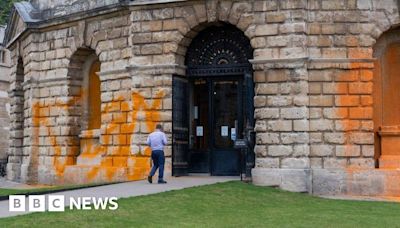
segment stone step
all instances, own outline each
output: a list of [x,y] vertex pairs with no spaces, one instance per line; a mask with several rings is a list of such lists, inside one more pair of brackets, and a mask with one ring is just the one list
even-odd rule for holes
[[66,166],[64,173],[64,184],[82,184],[95,183],[118,182],[127,181],[127,176],[128,171],[126,167],[115,167],[101,166],[79,165],[72,166]]
[[77,165],[87,165],[92,166],[96,165],[100,166],[103,159],[103,156],[101,155],[91,155],[87,154],[89,155],[81,155],[77,157]]
[[379,167],[385,169],[399,169],[400,171],[400,156],[382,156],[379,160]]

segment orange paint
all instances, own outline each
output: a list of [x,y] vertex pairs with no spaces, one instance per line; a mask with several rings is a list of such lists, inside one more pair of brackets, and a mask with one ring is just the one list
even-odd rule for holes
[[[165,96],[163,90],[157,93],[152,101],[146,99],[138,93],[132,93],[131,100],[131,105],[121,97],[116,98],[116,100],[103,105],[103,114],[112,114],[112,119],[111,123],[105,124],[105,135],[100,135],[102,143],[95,141],[94,135],[94,131],[85,131],[84,138],[81,139],[81,152],[79,157],[91,160],[100,159],[99,165],[90,165],[90,169],[86,174],[86,178],[89,182],[96,179],[101,172],[104,174],[107,181],[112,181],[118,171],[122,169],[126,169],[126,180],[135,180],[144,178],[147,174],[150,168],[150,148],[145,147],[142,153],[134,153],[135,155],[131,155],[131,138],[142,120],[145,124],[146,128],[149,132],[154,130],[156,125],[160,120],[160,114],[162,99]],[[49,117],[42,117],[48,115],[48,110],[52,108],[58,108],[62,112],[70,109],[77,105],[81,100],[83,93],[76,97],[58,101],[49,107],[44,107],[38,101],[32,106],[33,112],[34,138],[35,143],[39,144],[39,131],[44,128],[48,133],[47,135],[52,135]],[[65,169],[69,166],[84,167],[76,164],[77,159],[73,156],[62,156],[62,149],[65,145],[57,142],[57,136],[49,136],[50,146],[54,153],[54,160],[53,165],[55,173],[62,180],[64,177]],[[144,119],[137,117],[141,111],[143,113]],[[133,110],[129,110],[131,106]]]
[[[358,147],[362,150],[366,148],[353,141],[360,139],[365,133],[372,134],[370,130],[371,126],[365,129],[363,128],[364,124],[373,120],[375,131],[384,123],[395,123],[400,124],[400,91],[396,85],[400,83],[400,77],[397,76],[400,71],[400,43],[394,52],[389,53],[391,61],[397,60],[384,67],[392,68],[384,74],[392,71],[393,77],[388,85],[393,85],[389,87],[382,86],[381,72],[382,62],[376,62],[374,71],[372,64],[359,62],[349,64],[348,70],[342,71],[334,77],[337,86],[336,91],[342,91],[335,94],[336,115],[339,120],[335,120],[336,125],[335,130],[343,133],[345,140],[343,155],[348,157],[350,162],[356,152]],[[367,178],[374,177],[370,172],[379,172],[379,177],[382,178],[382,190],[377,194],[384,197],[389,196],[400,196],[400,172],[394,169],[383,169],[375,170],[373,166],[365,168],[356,164],[348,163],[345,169],[346,173],[346,194],[363,194],[359,184],[362,181],[371,181]],[[372,53],[368,50],[364,50],[352,49],[349,54],[349,58],[370,58]],[[387,148],[382,147],[382,156],[386,153],[398,153],[400,156],[400,136],[398,145],[392,141]],[[375,135],[375,148],[379,148],[380,143]],[[343,92],[345,87],[342,83],[347,83],[348,91],[345,95]],[[400,168],[400,162],[399,162],[396,168]],[[379,158],[379,152],[375,157]],[[397,147],[394,151],[392,147]],[[398,132],[400,133],[400,125]]]
[[[368,78],[371,80],[369,71],[360,69],[362,63],[350,63],[349,70],[341,71],[335,76],[336,85],[336,91],[344,91],[344,88],[348,89],[347,94],[339,93],[341,95],[335,95],[336,116],[341,119],[336,121],[336,130],[343,133],[345,140],[343,155],[346,156],[351,157],[354,152],[354,146],[359,146],[353,142],[354,138],[353,134],[361,131],[361,120],[372,119],[373,113],[372,105],[367,102],[362,102],[362,98],[367,94],[372,94],[372,83],[370,82],[361,83],[360,80]],[[348,164],[347,169],[351,170],[358,167]],[[352,53],[353,57],[362,58],[355,53]],[[369,76],[363,76],[360,74],[366,74]],[[359,55],[363,56],[363,52]],[[357,50],[355,49],[351,51]]]

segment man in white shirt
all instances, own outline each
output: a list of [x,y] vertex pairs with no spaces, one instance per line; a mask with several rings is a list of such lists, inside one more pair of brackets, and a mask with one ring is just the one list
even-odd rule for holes
[[164,169],[165,160],[164,153],[163,149],[167,142],[166,136],[161,125],[157,123],[156,128],[156,130],[149,135],[147,139],[147,143],[151,148],[152,152],[151,157],[153,162],[153,166],[148,177],[148,182],[152,184],[152,178],[154,175],[157,169],[159,169],[159,173],[158,182],[160,184],[166,184],[167,182],[163,179]]

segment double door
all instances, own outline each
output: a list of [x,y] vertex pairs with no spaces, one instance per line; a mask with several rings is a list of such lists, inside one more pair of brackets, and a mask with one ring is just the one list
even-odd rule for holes
[[209,173],[212,175],[239,175],[241,164],[241,152],[234,148],[234,142],[236,138],[242,137],[243,127],[243,80],[238,77],[222,78],[202,78],[194,79],[189,82],[189,124],[188,173]]

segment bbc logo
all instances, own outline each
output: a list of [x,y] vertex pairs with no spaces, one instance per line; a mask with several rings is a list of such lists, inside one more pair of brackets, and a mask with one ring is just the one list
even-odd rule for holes
[[[26,210],[32,212],[43,212],[47,210],[51,212],[61,212],[65,211],[65,199],[64,195],[30,195],[27,197],[24,195],[9,195],[9,212],[25,212]],[[69,209],[72,210],[76,209],[77,210],[117,210],[118,206],[117,197],[69,197]],[[25,199],[28,198],[28,200]]]
[[28,207],[28,211],[33,212],[42,212],[46,211],[46,204],[48,207],[48,211],[55,212],[61,212],[65,211],[65,197],[62,195],[49,195],[47,198],[47,205],[46,202],[46,195],[29,195],[27,201],[28,205],[26,206],[26,195],[9,195],[9,212],[25,212],[28,206]]

